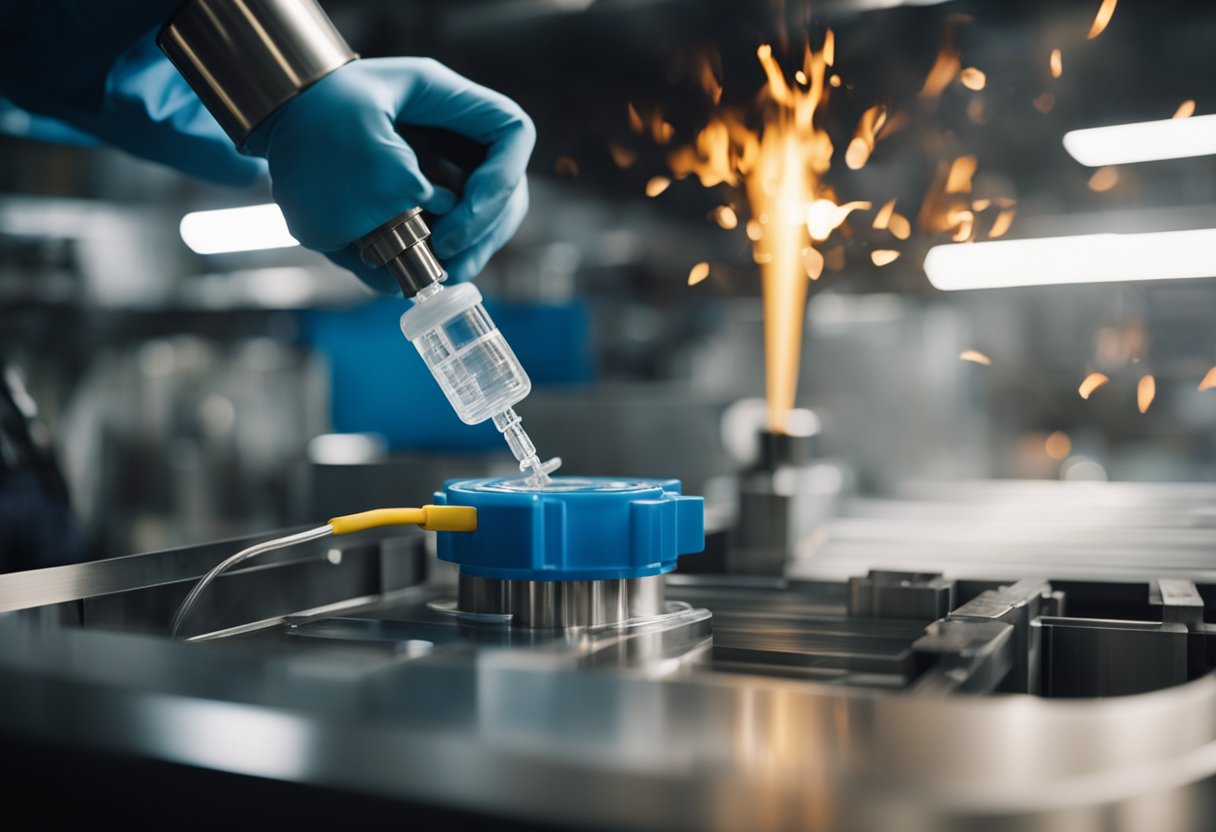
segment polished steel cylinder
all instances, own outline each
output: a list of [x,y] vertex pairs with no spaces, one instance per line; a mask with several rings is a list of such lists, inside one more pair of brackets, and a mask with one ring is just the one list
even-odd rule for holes
[[406,297],[412,297],[425,287],[444,279],[445,274],[426,242],[431,232],[421,215],[421,208],[415,207],[395,217],[368,234],[354,241],[354,245],[365,263],[374,268],[386,266],[395,278]]
[[557,628],[614,624],[633,619],[661,615],[665,610],[665,583],[662,575],[630,579],[586,581],[508,581],[461,575],[458,584],[457,608],[460,612],[486,614],[511,614],[511,625],[528,628]]
[[156,42],[238,147],[277,108],[305,88],[357,57],[315,0],[192,0],[182,4],[161,30]]

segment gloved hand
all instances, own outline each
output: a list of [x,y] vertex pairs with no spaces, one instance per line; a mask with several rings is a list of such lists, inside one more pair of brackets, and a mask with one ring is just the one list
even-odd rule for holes
[[146,159],[164,164],[190,175],[221,184],[240,186],[252,185],[266,174],[266,162],[241,154],[187,83],[155,45],[151,32],[132,48],[118,57],[107,76],[104,96],[99,112],[70,113],[70,122],[109,144]]
[[[98,45],[118,48],[128,34],[125,30],[92,32],[97,36],[90,42],[83,28],[102,12],[88,8],[78,15],[40,3],[32,15],[36,22],[56,11],[71,24],[62,29],[69,39],[66,44],[56,41],[45,60],[61,60],[56,75],[39,76],[21,62],[29,56],[0,53],[0,94],[14,102],[0,107],[7,117],[0,121],[0,130],[47,141],[88,144],[91,138],[206,180],[229,185],[251,185],[266,175],[265,161],[240,154],[194,92],[154,44],[154,32],[148,32],[123,51],[113,55]],[[136,19],[120,20],[130,28],[151,25],[136,14],[138,4],[122,10]],[[167,0],[143,0],[143,17],[152,18]],[[21,43],[28,52],[47,45],[38,41],[38,32],[28,33],[34,43]],[[0,13],[10,12],[12,4],[0,0]]]
[[[534,125],[521,108],[507,97],[472,82],[430,58],[361,59],[340,68],[287,102],[250,136],[243,150],[268,159],[275,198],[283,211],[290,231],[303,245],[322,252],[375,288],[392,292],[397,286],[387,271],[365,266],[350,243],[415,205],[441,217],[432,230],[431,247],[455,282],[472,278],[517,229],[529,207],[525,171],[535,140]],[[487,145],[486,159],[468,178],[461,198],[431,183],[421,173],[415,153],[396,131],[396,124],[443,127]]]

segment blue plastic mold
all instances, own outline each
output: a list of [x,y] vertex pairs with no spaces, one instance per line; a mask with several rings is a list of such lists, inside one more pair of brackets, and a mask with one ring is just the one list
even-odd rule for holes
[[478,511],[478,531],[471,533],[438,533],[438,558],[458,564],[463,574],[498,579],[536,581],[624,579],[662,574],[675,568],[678,555],[697,553],[704,549],[704,503],[702,497],[682,496],[679,480],[639,480],[557,477],[543,490],[529,489],[520,478],[451,480],[434,496],[437,504],[474,506]]

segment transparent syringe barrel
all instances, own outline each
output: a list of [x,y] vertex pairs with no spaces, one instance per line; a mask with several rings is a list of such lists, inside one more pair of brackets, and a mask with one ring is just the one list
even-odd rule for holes
[[524,369],[482,305],[480,291],[471,284],[462,284],[440,290],[418,302],[401,317],[401,327],[405,337],[413,343],[461,420],[468,424],[477,424],[503,412],[525,398],[531,390],[531,382]]

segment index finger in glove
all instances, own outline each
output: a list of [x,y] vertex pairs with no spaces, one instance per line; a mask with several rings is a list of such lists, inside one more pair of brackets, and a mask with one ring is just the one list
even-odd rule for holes
[[524,175],[535,141],[535,129],[531,120],[518,104],[501,94],[474,83],[439,63],[428,59],[402,59],[385,68],[414,73],[416,82],[403,87],[398,103],[398,122],[447,128],[487,145],[486,159],[468,178],[463,196],[456,206],[436,224],[433,237],[435,251],[440,256],[453,256],[487,235]]

